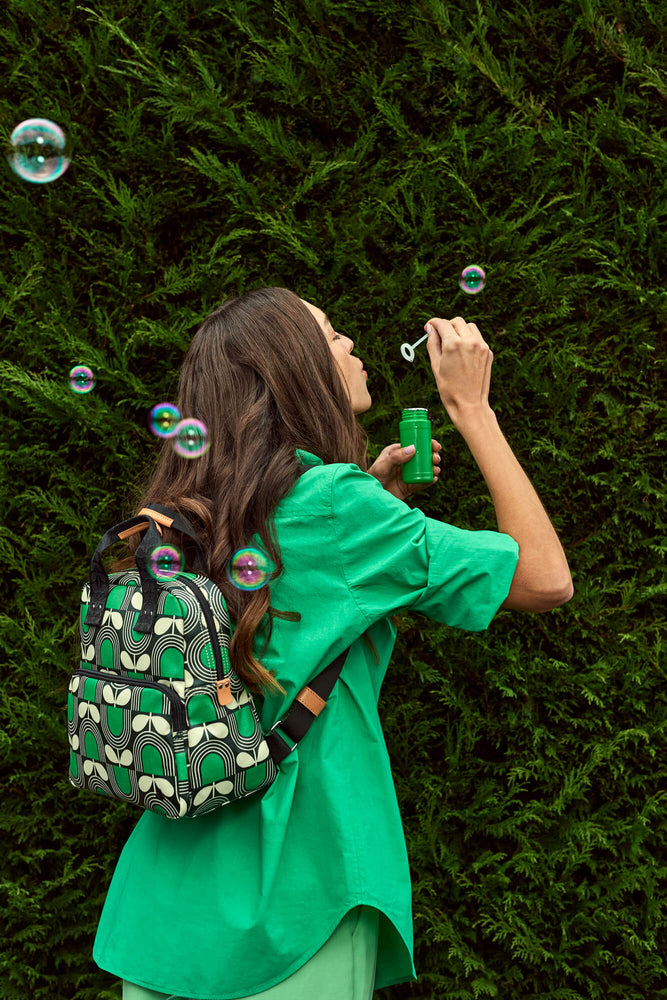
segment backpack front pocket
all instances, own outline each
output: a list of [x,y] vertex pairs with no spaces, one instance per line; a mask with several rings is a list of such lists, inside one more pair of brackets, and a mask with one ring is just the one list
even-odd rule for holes
[[79,670],[71,677],[68,699],[68,734],[71,751],[69,778],[74,786],[124,800],[172,818],[184,816],[188,807],[187,754],[185,740],[186,720],[184,706],[176,694],[167,685],[141,679],[119,678],[110,673]]

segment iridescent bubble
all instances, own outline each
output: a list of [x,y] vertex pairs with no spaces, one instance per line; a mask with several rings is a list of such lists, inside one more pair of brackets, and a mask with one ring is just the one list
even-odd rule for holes
[[266,554],[255,548],[248,547],[239,550],[233,554],[226,568],[228,578],[233,585],[239,589],[247,591],[257,590],[267,584],[275,568],[274,564]]
[[92,370],[86,366],[81,365],[73,367],[69,374],[69,379],[71,390],[77,394],[84,394],[90,392],[94,387],[96,383]]
[[209,448],[208,430],[203,422],[193,418],[188,418],[178,422],[172,436],[174,449],[180,456],[187,458],[197,458],[204,454]]
[[150,555],[147,568],[152,577],[158,580],[169,580],[173,579],[183,570],[184,564],[184,558],[179,549],[171,545],[164,544],[155,548]]
[[477,294],[485,287],[485,273],[483,269],[477,265],[469,265],[463,269],[459,283],[462,290],[467,294]]
[[178,409],[174,404],[167,402],[163,402],[153,407],[150,412],[149,419],[149,427],[152,433],[158,437],[167,438],[173,437],[177,432],[177,426],[180,420],[180,413]]
[[15,127],[10,137],[9,163],[12,169],[18,176],[27,181],[40,184],[52,182],[62,176],[70,164],[68,144],[65,135],[59,126],[50,120],[42,118],[32,118],[24,121]]

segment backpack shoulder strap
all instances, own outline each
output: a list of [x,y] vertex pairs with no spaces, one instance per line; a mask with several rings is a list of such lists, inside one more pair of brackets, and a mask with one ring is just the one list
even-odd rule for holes
[[[274,724],[266,738],[272,758],[277,766],[294,749],[305,735],[315,719],[323,709],[340,674],[350,648],[349,646],[330,664],[326,667],[298,693],[285,717]],[[275,730],[279,728],[282,735],[280,737]]]
[[[326,667],[297,694],[286,716],[274,724],[266,738],[272,758],[277,765],[294,749],[307,732],[314,720],[323,709],[339,676],[349,651],[349,647]],[[317,465],[301,465],[298,471],[298,477],[302,476]],[[284,737],[280,737],[276,731],[279,728]]]

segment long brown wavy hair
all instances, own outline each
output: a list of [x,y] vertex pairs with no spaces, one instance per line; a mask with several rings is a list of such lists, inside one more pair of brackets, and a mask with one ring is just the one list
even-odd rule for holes
[[[137,509],[152,501],[176,509],[195,526],[208,559],[208,575],[222,591],[235,627],[230,649],[231,665],[252,691],[282,688],[252,653],[256,631],[269,642],[274,616],[298,620],[300,615],[271,608],[270,583],[255,591],[239,590],[227,577],[226,568],[233,554],[258,536],[275,569],[270,579],[275,579],[283,569],[278,543],[274,535],[273,516],[278,502],[290,491],[300,473],[295,451],[298,447],[319,456],[325,464],[352,462],[367,470],[367,438],[353,412],[347,389],[324,334],[313,314],[296,294],[284,288],[266,287],[252,290],[219,306],[207,317],[194,336],[181,368],[177,404],[182,418],[195,418],[207,425],[210,449],[197,459],[180,457],[167,439]],[[188,569],[194,553],[186,537],[164,530],[164,540],[180,546]]]

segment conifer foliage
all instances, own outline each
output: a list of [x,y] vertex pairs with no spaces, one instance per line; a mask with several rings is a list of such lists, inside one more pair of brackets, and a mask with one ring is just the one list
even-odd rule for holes
[[[496,526],[483,482],[438,401],[423,346],[408,365],[399,345],[417,340],[429,315],[462,316],[477,323],[494,350],[492,403],[561,533],[577,589],[570,605],[541,617],[503,612],[485,634],[462,634],[415,615],[404,617],[381,705],[412,862],[418,982],[383,991],[383,999],[646,1000],[667,996],[667,680],[665,676],[665,408],[667,81],[664,3],[588,0],[503,4],[489,0],[100,0],[6,0],[1,21],[0,125],[5,143],[20,120],[42,116],[59,124],[72,143],[71,166],[53,183],[35,184],[0,169],[2,260],[0,271],[2,430],[0,625],[0,827],[2,831],[0,1000],[118,1000],[121,986],[91,963],[92,938],[113,866],[137,814],[70,789],[64,716],[68,678],[77,657],[76,608],[90,553],[106,526],[129,514],[159,446],[145,423],[151,406],[173,397],[182,354],[199,322],[220,301],[255,285],[284,284],[325,308],[365,361],[375,407],[363,418],[375,453],[395,439],[401,406],[428,406],[445,455],[442,483],[419,501],[426,513],[472,529]],[[473,297],[459,290],[459,272],[473,262],[486,269],[486,287]],[[91,393],[72,393],[67,375],[74,365],[88,365],[97,381]]]

